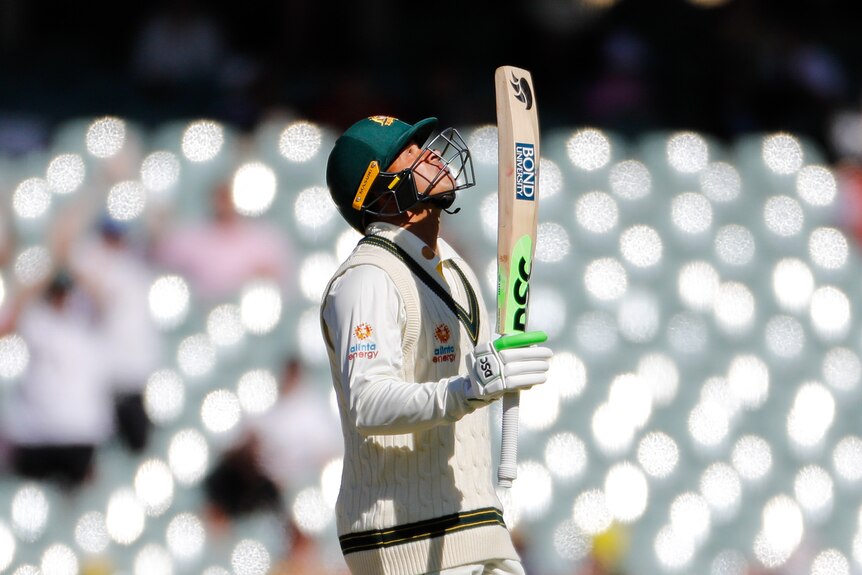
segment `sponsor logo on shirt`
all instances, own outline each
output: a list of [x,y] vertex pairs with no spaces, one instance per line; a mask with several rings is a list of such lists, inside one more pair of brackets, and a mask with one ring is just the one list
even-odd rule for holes
[[451,336],[451,331],[448,325],[444,324],[439,324],[435,329],[435,336],[437,340],[444,344],[448,342]]
[[373,331],[372,327],[367,323],[361,323],[354,328],[354,334],[357,339],[361,341],[368,339],[372,335]]
[[347,359],[351,362],[358,359],[372,359],[376,358],[379,352],[376,344],[373,340],[369,340],[373,334],[373,330],[370,324],[366,323],[362,323],[354,327],[353,333],[358,342],[353,344],[349,347]]
[[451,329],[447,324],[439,324],[435,329],[435,338],[441,345],[435,347],[432,359],[433,363],[451,363],[455,362],[457,356],[456,351],[454,346],[448,344],[452,334]]

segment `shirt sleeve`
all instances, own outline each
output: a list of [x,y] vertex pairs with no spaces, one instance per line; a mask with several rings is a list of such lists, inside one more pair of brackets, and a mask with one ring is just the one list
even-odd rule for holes
[[406,325],[405,307],[393,282],[382,269],[369,265],[361,265],[350,269],[334,283],[324,303],[323,317],[330,342],[340,362],[340,379],[337,390],[349,410],[349,418],[363,435],[401,434],[419,431],[458,420],[476,408],[465,397],[469,382],[466,375],[428,382],[412,382],[403,380],[402,327]]

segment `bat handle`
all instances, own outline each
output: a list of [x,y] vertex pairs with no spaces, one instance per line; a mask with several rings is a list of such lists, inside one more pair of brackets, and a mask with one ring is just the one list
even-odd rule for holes
[[[506,393],[503,397],[502,426],[501,439],[501,456],[498,471],[498,486],[505,488],[511,488],[513,480],[517,477],[517,465],[519,410],[520,393],[517,391]],[[500,350],[516,347],[521,347],[541,343],[547,340],[547,334],[542,331],[532,331],[505,335],[494,341],[495,349]]]
[[516,391],[504,394],[503,401],[500,463],[498,469],[498,486],[509,489],[517,475],[518,430],[519,420],[519,408],[520,392]]

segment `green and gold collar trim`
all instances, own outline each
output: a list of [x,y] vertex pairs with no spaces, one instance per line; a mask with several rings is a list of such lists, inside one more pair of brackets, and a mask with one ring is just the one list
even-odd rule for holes
[[397,257],[443,301],[456,316],[465,328],[474,347],[478,341],[480,322],[480,315],[477,296],[462,270],[457,265],[454,260],[449,260],[453,268],[460,279],[466,291],[468,303],[468,311],[460,306],[438,281],[437,281],[401,247],[391,240],[375,235],[369,235],[362,238],[359,242],[374,245],[388,251]]

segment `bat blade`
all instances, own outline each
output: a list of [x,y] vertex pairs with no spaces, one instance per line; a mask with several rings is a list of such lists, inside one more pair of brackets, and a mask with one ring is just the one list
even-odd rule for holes
[[[536,241],[538,219],[540,140],[537,109],[531,72],[512,66],[501,66],[495,70],[495,86],[498,139],[497,315],[496,320],[497,332],[503,336],[525,332],[527,328],[530,280]],[[498,470],[498,485],[508,488],[516,477],[519,396],[517,392],[505,394],[503,401],[503,423],[500,466]]]

